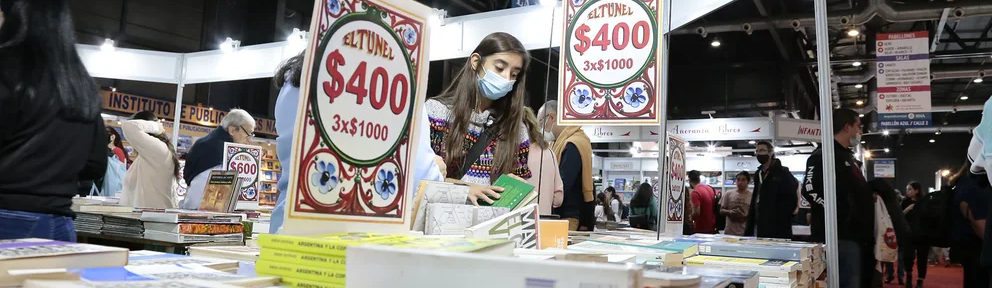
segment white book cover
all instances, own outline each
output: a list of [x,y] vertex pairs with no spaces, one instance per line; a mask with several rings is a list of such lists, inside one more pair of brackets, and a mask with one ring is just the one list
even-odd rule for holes
[[427,213],[425,235],[463,235],[465,230],[472,226],[510,212],[509,208],[500,207],[477,206],[462,204],[438,203],[429,203],[427,207]]
[[426,211],[428,204],[433,203],[466,204],[469,193],[469,187],[465,185],[461,185],[452,183],[429,181],[421,181],[418,186],[418,191],[415,198],[413,198],[413,209],[412,213],[413,221],[411,228],[412,231],[425,231],[426,227]]
[[[348,258],[346,288],[401,287],[461,288],[467,287],[480,288],[530,288],[563,287],[629,288],[643,288],[642,272],[640,268],[634,265],[625,265],[563,261],[539,261],[509,257],[498,257],[474,254],[379,246],[356,246],[348,249],[347,254]],[[383,277],[383,271],[389,271],[389,277]],[[485,271],[484,276],[478,271]]]
[[208,246],[204,247],[192,246],[189,249],[189,255],[197,257],[209,257],[245,261],[256,261],[260,255],[261,247],[235,246]]
[[586,241],[580,243],[569,245],[567,249],[588,252],[608,254],[628,254],[637,256],[637,262],[650,264],[656,262],[665,265],[682,265],[683,257],[682,253],[671,251],[627,245],[622,245],[607,243],[590,241]]
[[537,204],[530,204],[521,208],[502,215],[493,219],[480,223],[465,230],[465,236],[469,238],[498,239],[507,239],[515,242],[517,248],[536,248],[538,243],[539,224],[539,214]]

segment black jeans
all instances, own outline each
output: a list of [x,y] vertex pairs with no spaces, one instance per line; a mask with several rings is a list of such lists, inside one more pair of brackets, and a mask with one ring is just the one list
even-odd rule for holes
[[928,259],[928,255],[931,247],[923,244],[912,243],[910,247],[902,251],[905,268],[906,278],[907,281],[911,281],[912,277],[913,265],[915,259],[918,273],[918,279],[925,279],[927,271]]
[[981,287],[982,288],[989,287],[989,277],[987,277],[988,269],[981,267],[980,257],[982,252],[983,246],[982,240],[975,236],[968,237],[970,238],[955,241],[950,251],[952,257],[952,261],[962,264],[963,272],[963,288]]

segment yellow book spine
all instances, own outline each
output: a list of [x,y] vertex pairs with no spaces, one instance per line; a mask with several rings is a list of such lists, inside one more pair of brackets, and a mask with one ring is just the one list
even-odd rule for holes
[[330,283],[313,281],[288,277],[282,277],[282,283],[284,286],[300,288],[345,288],[345,284]]
[[346,249],[349,243],[334,243],[330,241],[303,237],[276,237],[270,234],[260,234],[258,241],[259,246],[263,247],[262,251],[268,250],[267,248],[326,255],[345,257],[346,253]]
[[259,260],[268,260],[273,262],[277,262],[310,266],[335,270],[342,272],[344,272],[346,268],[346,257],[311,254],[292,251],[275,249],[263,249],[260,253]]
[[319,268],[293,264],[274,262],[261,259],[255,263],[256,272],[260,275],[287,277],[305,280],[338,284],[345,284],[345,272],[329,269]]

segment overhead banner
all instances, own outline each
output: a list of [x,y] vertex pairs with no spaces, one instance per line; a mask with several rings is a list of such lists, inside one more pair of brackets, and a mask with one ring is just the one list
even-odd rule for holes
[[[172,121],[175,117],[175,102],[104,90],[106,91],[100,91],[103,95],[104,110],[116,111],[131,114],[141,111],[151,111],[161,119]],[[223,118],[227,115],[228,111],[199,106],[189,105],[182,105],[180,117],[181,122],[190,123],[213,127],[219,126]],[[276,135],[275,128],[275,121],[270,119],[255,117],[256,123],[255,133],[272,135]]]
[[236,171],[241,181],[241,193],[238,198],[238,202],[258,202],[258,193],[260,186],[262,148],[258,146],[226,142],[224,143],[224,155],[222,163],[224,164],[224,170]]
[[678,237],[682,236],[684,210],[686,198],[685,191],[686,163],[685,152],[686,146],[684,140],[677,136],[669,135],[665,160],[665,168],[662,172],[664,176],[668,178],[665,200],[667,212],[658,214],[663,215],[667,218],[665,230],[662,234],[668,237]]
[[821,134],[820,121],[812,120],[785,118],[775,118],[775,139],[780,140],[793,140],[811,142],[822,142]]
[[895,160],[874,160],[874,178],[895,178]]
[[881,34],[877,35],[876,53],[877,97],[877,105],[879,128],[897,128],[928,127],[932,125],[931,102],[929,43],[928,32],[924,31],[913,32]]
[[660,32],[662,1],[644,0],[563,0],[564,17],[562,50],[560,54],[559,93],[558,119],[562,125],[659,125],[662,113],[658,99],[658,83],[661,65],[659,55],[661,49]]
[[[667,124],[669,135],[673,135],[678,136],[685,141],[711,141],[734,140],[751,140],[772,139],[771,124],[769,118],[754,117],[752,118],[728,118],[706,119],[682,120],[668,121]],[[644,137],[654,139],[656,142],[660,131],[657,127],[642,127],[641,133]]]
[[294,137],[287,206],[287,218],[284,229],[286,234],[301,235],[338,232],[362,232],[407,233],[411,223],[408,199],[417,184],[413,182],[413,153],[417,147],[415,123],[419,122],[427,85],[429,32],[427,22],[432,9],[411,0],[319,0],[315,2],[310,30],[310,44],[306,51],[302,95]]
[[600,126],[583,126],[583,130],[593,143],[614,142],[627,142],[636,141],[643,138],[640,136],[641,131],[640,127],[632,126]]

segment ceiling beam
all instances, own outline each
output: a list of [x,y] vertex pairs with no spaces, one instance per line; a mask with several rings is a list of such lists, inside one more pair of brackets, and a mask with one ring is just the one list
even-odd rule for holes
[[974,47],[977,47],[976,48],[980,45],[981,45],[980,41],[987,41],[990,39],[988,38],[990,30],[992,30],[992,19],[990,19],[988,24],[986,26],[981,35],[978,39],[974,40]]
[[[788,52],[782,42],[781,37],[777,29],[770,29],[769,31],[782,58],[786,61],[790,61],[790,57]],[[754,3],[758,11],[761,16],[767,18],[768,16],[767,10],[761,0],[753,0]],[[769,23],[769,26],[773,27],[772,23]]]
[[973,48],[973,47],[965,43],[962,39],[956,32],[949,24],[945,24],[945,29],[944,29],[948,34],[951,37],[949,38],[962,48],[960,49],[966,49]]

